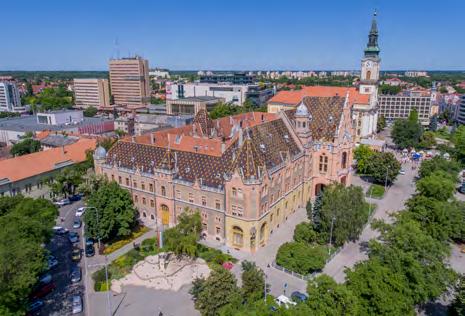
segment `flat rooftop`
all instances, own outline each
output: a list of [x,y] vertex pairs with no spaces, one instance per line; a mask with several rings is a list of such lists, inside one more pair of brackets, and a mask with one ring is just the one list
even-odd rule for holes
[[26,132],[31,131],[33,132],[45,130],[57,131],[59,130],[68,129],[94,124],[111,120],[105,118],[91,117],[84,117],[83,121],[75,124],[63,124],[53,125],[41,124],[37,123],[37,115],[31,115],[27,116],[8,118],[0,119],[0,130],[6,130],[20,132]]
[[182,101],[201,102],[215,101],[219,101],[224,98],[222,98],[211,96],[198,96],[194,97],[189,97],[172,100],[171,101],[171,102]]

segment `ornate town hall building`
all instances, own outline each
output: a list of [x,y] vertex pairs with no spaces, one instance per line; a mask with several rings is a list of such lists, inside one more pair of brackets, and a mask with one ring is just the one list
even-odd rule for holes
[[332,182],[350,184],[349,167],[352,161],[353,133],[349,103],[349,94],[344,96],[326,97],[304,97],[297,108],[275,114],[257,112],[247,113],[212,121],[204,110],[198,111],[192,125],[160,131],[120,140],[107,153],[99,147],[94,155],[96,171],[130,191],[142,221],[147,225],[163,225],[167,227],[175,225],[180,214],[186,211],[201,213],[204,237],[226,243],[230,247],[254,252],[267,243],[269,236],[285,222],[288,216],[316,195],[326,185]]

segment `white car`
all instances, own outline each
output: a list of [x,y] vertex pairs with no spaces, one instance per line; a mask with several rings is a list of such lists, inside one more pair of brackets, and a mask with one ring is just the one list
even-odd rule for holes
[[405,175],[406,173],[407,172],[403,169],[402,169],[398,172],[402,175]]
[[279,295],[275,300],[276,303],[280,306],[284,306],[286,309],[289,308],[290,305],[294,306],[298,304],[297,303],[291,300],[291,299],[284,295]]
[[76,211],[75,216],[77,217],[81,217],[84,213],[87,208],[88,207],[79,207]]
[[76,314],[81,313],[83,309],[82,304],[82,299],[80,295],[76,295],[72,297],[72,314]]

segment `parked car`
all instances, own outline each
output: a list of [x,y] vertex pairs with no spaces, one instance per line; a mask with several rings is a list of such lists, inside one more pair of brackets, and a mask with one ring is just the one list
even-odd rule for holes
[[71,271],[70,276],[71,281],[72,283],[76,283],[80,281],[81,279],[81,268],[77,266],[74,266]]
[[71,204],[71,201],[67,198],[63,199],[62,199],[58,201],[54,202],[54,204],[60,207],[63,206]]
[[95,255],[95,252],[93,244],[86,244],[85,249],[85,253],[86,257],[91,257]]
[[46,296],[53,291],[56,287],[55,283],[51,282],[51,283],[46,284],[39,287],[31,294],[31,299],[37,299],[42,298]]
[[77,217],[81,217],[84,213],[87,208],[88,207],[79,207],[76,211],[75,216]]
[[48,284],[52,282],[52,275],[49,273],[48,273],[41,275],[39,278],[40,285],[41,284]]
[[54,268],[58,266],[58,261],[55,256],[51,255],[50,254],[47,258],[48,270],[49,268],[49,270]]
[[406,171],[404,169],[400,169],[399,173],[402,175],[405,175],[406,173]]
[[69,199],[72,203],[73,202],[81,200],[82,196],[80,194],[77,194],[70,196]]
[[36,312],[41,309],[44,305],[44,302],[42,300],[38,299],[30,303],[30,305],[28,307],[28,312],[31,313]]
[[77,314],[82,312],[83,308],[82,303],[82,299],[80,295],[76,295],[72,297],[72,314]]
[[305,302],[308,298],[309,297],[305,294],[298,291],[293,291],[291,295],[291,299],[295,302]]
[[86,237],[85,240],[85,244],[88,245],[93,245],[94,243],[94,242],[93,238],[89,237]]
[[65,228],[61,226],[54,226],[53,228],[53,232],[58,235],[63,235],[69,232],[68,231],[66,228]]
[[284,295],[279,295],[275,300],[276,303],[280,306],[284,306],[286,309],[289,308],[290,305],[298,305],[296,304],[298,303],[294,302],[286,296]]
[[81,220],[78,218],[76,218],[73,223],[73,228],[76,229],[80,228],[81,226]]
[[463,194],[465,194],[465,183],[464,181],[460,187],[459,187],[458,191]]
[[75,243],[79,242],[79,236],[77,232],[70,232],[68,236],[68,238],[71,243]]
[[81,249],[77,247],[75,247],[74,249],[73,247],[72,254],[72,260],[75,262],[79,262],[81,259]]

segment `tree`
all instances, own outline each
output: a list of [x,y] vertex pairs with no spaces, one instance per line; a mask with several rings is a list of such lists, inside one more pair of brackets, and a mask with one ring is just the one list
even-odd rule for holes
[[457,128],[453,134],[452,140],[454,144],[455,148],[455,153],[457,158],[464,166],[465,162],[465,126],[463,125],[462,125]]
[[437,130],[438,126],[438,117],[436,114],[432,116],[430,120],[429,129],[434,132],[435,131]]
[[40,151],[41,147],[41,145],[40,141],[35,140],[31,138],[27,138],[13,145],[10,151],[10,153],[14,156],[19,156],[36,152]]
[[178,255],[187,255],[193,257],[197,256],[198,249],[197,244],[202,228],[201,220],[199,212],[189,215],[188,214],[189,209],[187,207],[178,219],[178,224],[174,227],[166,230],[164,234],[166,248]]
[[115,238],[128,236],[136,224],[136,213],[130,193],[126,190],[122,188],[115,182],[110,182],[103,185],[89,197],[88,202],[89,207],[84,214],[84,219],[87,236],[97,239],[99,237],[105,241],[114,240]]
[[200,311],[202,315],[209,316],[216,316],[221,308],[227,305],[240,303],[240,292],[237,286],[235,277],[231,272],[221,267],[217,267],[212,271],[210,275],[203,283],[197,297],[194,297],[196,309]]
[[100,146],[101,146],[107,151],[116,143],[117,139],[110,137],[104,137],[106,138],[101,138],[98,143],[99,145]]
[[346,187],[340,184],[333,184],[325,188],[322,200],[322,205],[320,215],[320,224],[314,229],[323,237],[328,241],[332,230],[331,242],[336,246],[340,246],[349,240],[356,240],[361,232],[363,227],[367,221],[369,215],[368,213],[369,209],[364,197],[363,190],[359,187],[352,186]]
[[75,194],[77,188],[83,181],[83,171],[74,166],[63,169],[55,176],[53,182],[50,184],[51,190],[55,195],[62,195],[66,196]]
[[83,112],[83,115],[86,117],[93,117],[97,114],[98,110],[96,107],[91,106],[87,107]]
[[427,177],[437,171],[442,171],[450,175],[452,180],[456,181],[459,171],[460,173],[461,168],[460,164],[454,160],[446,160],[440,156],[436,156],[431,159],[423,161],[420,166],[419,170],[419,174],[421,178]]
[[465,277],[463,276],[462,276],[456,287],[455,292],[455,298],[450,308],[450,312],[451,316],[460,316],[465,315]]
[[360,144],[359,146],[355,148],[354,153],[354,158],[356,159],[357,163],[357,172],[361,174],[365,174],[367,171],[368,164],[371,159],[372,156],[376,153],[367,145]]
[[14,197],[0,197],[0,224],[3,228],[0,232],[0,275],[0,314],[5,315],[24,315],[31,289],[37,283],[38,275],[46,269],[45,250],[43,245],[49,241],[51,235],[51,231],[58,213],[56,208],[49,200],[26,198],[19,195]]
[[371,156],[370,160],[367,161],[365,169],[365,173],[373,178],[375,182],[384,184],[386,182],[389,184],[395,181],[400,171],[401,166],[399,162],[396,158],[393,153],[389,152],[375,152],[375,154]]
[[418,113],[416,109],[412,109],[407,120],[403,119],[395,120],[391,135],[395,144],[400,148],[412,148],[417,147],[420,141],[423,131],[422,125],[418,122]]
[[320,191],[315,198],[314,204],[313,206],[313,210],[311,222],[312,222],[314,228],[317,229],[319,226],[321,219],[321,214],[320,216],[321,211],[323,194],[323,191]]
[[425,131],[422,136],[419,145],[419,147],[427,149],[430,149],[436,146],[436,141],[434,132],[430,131]]
[[442,201],[446,201],[453,196],[455,189],[455,184],[445,172],[441,171],[437,171],[432,174],[417,181],[416,186],[418,193],[426,197],[429,197],[438,200]]
[[379,87],[379,93],[385,95],[395,95],[399,93],[400,93],[402,88],[399,86],[394,86],[386,84],[381,84]]
[[378,116],[377,127],[377,131],[378,133],[382,131],[386,126],[386,121],[384,116],[383,115],[379,115],[381,116]]
[[253,302],[263,298],[264,296],[264,291],[265,279],[263,271],[259,268],[258,268],[254,262],[244,261],[241,263],[242,269],[242,292],[244,296],[248,302]]
[[311,311],[310,315],[326,316],[339,315],[353,316],[360,315],[358,299],[345,285],[339,285],[329,276],[323,274],[309,281],[307,287],[307,293],[310,299],[306,301]]
[[316,232],[315,232],[311,223],[308,223],[304,222],[297,225],[296,226],[294,231],[294,235],[293,239],[297,242],[301,242],[305,243],[310,244],[316,241],[318,237]]
[[311,200],[308,200],[306,204],[306,209],[307,217],[309,220],[313,220],[312,219],[313,210]]
[[78,185],[77,191],[87,196],[91,195],[94,191],[95,192],[103,185],[107,182],[104,176],[99,174],[90,173],[83,176],[82,182]]
[[277,264],[287,269],[298,273],[304,275],[320,270],[324,267],[328,253],[326,247],[319,245],[310,246],[301,242],[285,242],[278,250],[276,260]]

